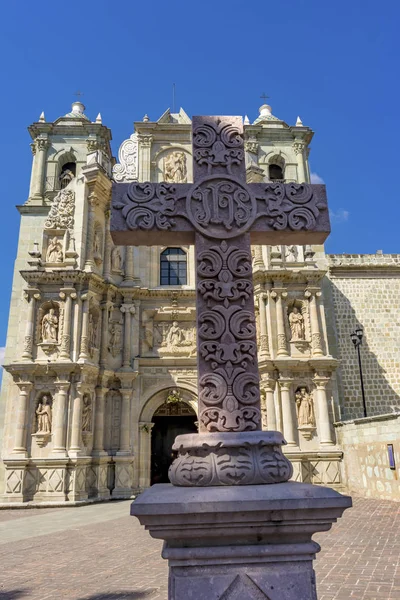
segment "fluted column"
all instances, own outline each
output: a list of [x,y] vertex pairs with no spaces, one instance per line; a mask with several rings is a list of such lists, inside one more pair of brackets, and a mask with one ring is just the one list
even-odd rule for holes
[[150,181],[151,177],[151,148],[153,137],[150,135],[138,135],[139,151],[139,181],[142,182]]
[[284,311],[283,299],[287,297],[287,292],[283,290],[279,289],[274,289],[270,295],[275,299],[276,303],[276,316],[277,338],[277,356],[288,356],[287,343],[285,330]]
[[124,276],[122,284],[124,286],[129,286],[134,284],[134,269],[133,250],[133,246],[126,246],[125,251],[124,272]]
[[124,334],[123,357],[123,362],[122,369],[127,370],[131,370],[131,316],[134,314],[135,310],[134,304],[126,303],[121,306],[120,310],[124,315]]
[[25,293],[25,298],[28,303],[28,308],[24,342],[24,350],[22,354],[22,359],[31,361],[33,357],[33,342],[34,336],[35,314],[35,308],[36,300],[39,300],[41,296],[38,292],[34,293],[31,289]]
[[101,304],[102,317],[101,328],[101,336],[100,359],[100,367],[107,367],[108,353],[108,337],[109,333],[108,329],[109,323],[109,311],[113,304],[107,301]]
[[95,193],[91,192],[88,197],[88,218],[87,229],[86,250],[85,271],[94,271],[95,265],[93,255],[94,236],[95,220],[95,212],[96,206],[100,203]]
[[297,446],[297,424],[295,420],[294,409],[294,403],[292,400],[291,395],[292,379],[285,376],[281,376],[278,382],[280,387],[281,393],[283,428],[283,434],[288,446]]
[[81,448],[82,411],[84,389],[80,383],[75,386],[75,392],[72,407],[71,437],[70,444],[69,454],[77,455],[81,450]]
[[267,431],[276,431],[277,429],[276,407],[275,406],[274,393],[276,385],[276,380],[272,374],[268,374],[267,377],[262,379],[262,386],[265,392],[265,398],[267,418]]
[[318,314],[317,297],[321,294],[319,290],[320,289],[308,288],[305,293],[305,295],[309,300],[310,325],[311,327],[311,336],[312,356],[324,356],[322,345],[322,336],[320,330]]
[[44,181],[44,174],[46,158],[47,149],[49,144],[47,138],[37,138],[35,142],[36,146],[35,163],[34,167],[35,173],[33,178],[32,191],[32,197],[41,198],[43,197]]
[[69,382],[56,382],[58,390],[56,399],[53,403],[53,416],[54,420],[53,437],[53,452],[65,456],[66,454],[66,444],[67,422],[67,399],[68,391],[70,386]]
[[263,269],[265,265],[264,264],[263,256],[262,251],[262,246],[260,245],[255,245],[254,248],[254,263],[253,265],[254,269]]
[[93,454],[99,456],[107,453],[104,450],[104,433],[105,411],[105,398],[109,388],[97,387],[95,390],[96,394],[95,415],[94,438],[93,450]]
[[304,153],[306,145],[303,141],[294,141],[293,148],[297,156],[298,164],[298,183],[303,183],[307,181],[306,173],[305,160]]
[[264,293],[260,293],[258,296],[258,300],[260,319],[260,351],[259,356],[260,360],[265,359],[270,357],[269,349],[268,336],[267,326],[266,311],[266,306],[265,302],[268,296]]
[[17,408],[15,415],[15,433],[13,453],[21,453],[26,454],[27,450],[27,444],[26,440],[27,436],[27,418],[29,406],[29,399],[33,384],[29,382],[18,382],[19,394]]
[[89,357],[89,295],[86,293],[81,296],[82,304],[82,317],[81,340],[80,349],[79,360],[87,360]]
[[131,400],[133,392],[132,388],[126,388],[120,390],[122,395],[121,418],[120,441],[120,449],[117,455],[126,454],[131,454],[131,445],[130,441],[131,425]]
[[77,298],[77,296],[74,288],[63,288],[60,292],[60,298],[64,300],[63,332],[61,338],[60,359],[65,360],[70,360],[71,334],[71,326],[72,304],[72,300]]
[[110,212],[108,209],[105,214],[105,239],[104,262],[104,280],[109,281],[111,277],[111,239],[109,229],[110,231]]
[[335,445],[334,437],[330,422],[329,405],[329,401],[327,393],[327,387],[331,377],[317,373],[313,379],[316,387],[315,394],[316,398],[317,430],[321,446]]

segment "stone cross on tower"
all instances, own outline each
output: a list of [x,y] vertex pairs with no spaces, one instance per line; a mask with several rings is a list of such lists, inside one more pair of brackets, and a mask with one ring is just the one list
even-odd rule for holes
[[192,118],[194,184],[140,183],[113,183],[111,234],[115,245],[195,244],[197,281],[198,379],[199,434],[178,436],[173,448],[180,451],[170,470],[170,481],[175,485],[196,486],[269,483],[289,480],[292,466],[279,450],[284,438],[278,432],[261,432],[261,418],[250,242],[257,244],[322,244],[330,231],[325,189],[323,185],[268,183],[246,184],[245,156],[242,117],[217,117],[201,116]]

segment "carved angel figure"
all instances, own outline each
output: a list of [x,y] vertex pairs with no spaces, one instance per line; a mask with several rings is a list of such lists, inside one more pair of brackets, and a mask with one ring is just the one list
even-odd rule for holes
[[57,343],[58,341],[57,335],[58,325],[58,318],[55,313],[55,308],[50,308],[48,312],[43,317],[41,327],[41,331],[42,341],[45,342]]
[[184,331],[179,327],[178,321],[174,321],[170,328],[167,334],[166,341],[169,347],[179,346],[183,342],[185,341]]
[[171,183],[186,183],[187,179],[186,158],[185,153],[181,151],[176,151],[169,154],[164,160],[164,181]]
[[291,332],[291,341],[301,340],[305,340],[305,333],[304,318],[297,307],[295,305],[292,311],[289,315],[289,321]]
[[36,429],[36,433],[51,433],[52,420],[51,407],[48,401],[48,396],[44,395],[38,405],[36,410],[37,420]]
[[299,426],[315,426],[315,420],[313,402],[312,394],[308,393],[307,388],[302,386],[296,393],[296,403],[298,415],[298,420]]
[[82,421],[82,432],[90,432],[92,428],[92,402],[90,397],[87,393],[83,397]]
[[53,263],[63,262],[63,258],[62,245],[60,241],[59,241],[57,237],[53,237],[51,241],[48,246],[46,256],[46,262]]
[[112,251],[111,256],[111,265],[112,271],[116,272],[120,272],[122,268],[122,261],[121,250],[119,246],[115,246]]

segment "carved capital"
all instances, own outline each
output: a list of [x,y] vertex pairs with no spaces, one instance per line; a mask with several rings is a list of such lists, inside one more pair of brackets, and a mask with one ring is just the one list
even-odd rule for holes
[[136,311],[135,305],[133,304],[122,304],[120,308],[120,310],[123,314],[128,313],[132,315],[134,315]]
[[55,383],[57,389],[57,393],[64,394],[64,395],[67,394],[68,391],[70,386],[70,382],[61,380],[57,380]]
[[330,376],[324,373],[316,373],[313,379],[314,384],[315,384],[317,389],[325,390],[328,385],[330,381]]
[[45,151],[49,146],[50,145],[47,139],[43,138],[36,138],[35,142],[36,144],[36,149],[39,151]]
[[138,135],[138,142],[141,147],[151,147],[152,142],[153,140],[153,136],[151,135]]
[[283,299],[287,298],[287,291],[283,289],[279,289],[275,288],[271,291],[271,296],[274,300]]
[[306,147],[306,145],[304,142],[300,141],[295,141],[293,144],[293,149],[296,155],[303,153]]
[[21,382],[16,382],[17,387],[18,386],[20,393],[20,395],[25,395],[29,394],[33,387],[33,383],[32,382],[24,381],[19,381]]
[[94,208],[100,204],[99,199],[96,193],[92,191],[89,195],[88,197],[88,201],[89,205],[93,212]]
[[250,153],[257,154],[258,152],[258,142],[255,140],[247,140],[249,141],[245,141],[244,144],[245,151]]

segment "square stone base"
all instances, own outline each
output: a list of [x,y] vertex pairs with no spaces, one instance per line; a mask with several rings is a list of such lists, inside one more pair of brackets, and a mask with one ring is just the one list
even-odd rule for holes
[[162,556],[169,560],[169,600],[201,599],[214,600],[316,600],[316,585],[312,562],[320,548],[311,538],[314,533],[329,530],[332,525],[351,504],[351,499],[329,488],[293,482],[279,484],[247,486],[225,486],[197,488],[174,487],[168,484],[155,485],[143,493],[131,506],[131,514],[137,516],[153,537],[165,540]]

